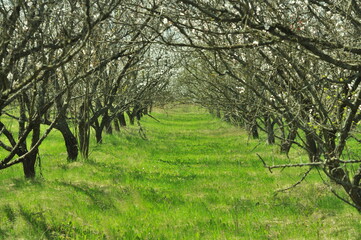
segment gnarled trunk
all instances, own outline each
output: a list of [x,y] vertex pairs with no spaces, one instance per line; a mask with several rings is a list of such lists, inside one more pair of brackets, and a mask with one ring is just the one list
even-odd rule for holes
[[66,120],[63,118],[61,118],[56,125],[56,127],[55,128],[60,131],[63,137],[65,144],[67,152],[67,157],[68,161],[74,161],[77,159],[78,155],[78,143],[76,138],[72,132],[71,131]]

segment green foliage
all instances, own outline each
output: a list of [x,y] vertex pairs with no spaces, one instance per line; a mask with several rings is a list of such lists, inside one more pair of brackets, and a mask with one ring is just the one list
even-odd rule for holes
[[[277,147],[268,146],[262,138],[258,141],[248,139],[247,134],[239,129],[213,118],[203,110],[192,106],[177,106],[165,110],[157,109],[152,115],[161,122],[146,117],[141,123],[147,132],[148,141],[140,138],[135,127],[123,129],[121,133],[105,136],[103,144],[99,145],[93,142],[90,160],[67,163],[65,151],[60,134],[54,131],[42,146],[41,153],[43,177],[33,181],[23,180],[21,167],[17,166],[2,171],[0,177],[0,239],[268,239],[358,239],[361,233],[359,214],[354,210],[335,198],[321,182],[316,171],[311,173],[306,182],[289,192],[274,194],[276,189],[286,187],[300,179],[303,173],[303,169],[287,169],[281,172],[277,171],[272,174],[263,168],[255,153],[261,154],[267,161],[276,163],[287,158],[278,153]],[[306,159],[297,149],[290,152],[291,158]]]

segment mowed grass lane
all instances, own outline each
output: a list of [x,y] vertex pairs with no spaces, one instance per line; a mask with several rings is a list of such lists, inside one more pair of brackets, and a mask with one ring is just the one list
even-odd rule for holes
[[[70,163],[66,162],[65,150],[59,133],[54,131],[41,147],[41,172],[43,176],[32,183],[23,179],[21,167],[17,166],[0,172],[0,239],[358,239],[361,235],[360,215],[354,210],[335,198],[321,181],[316,171],[300,186],[288,192],[275,194],[275,190],[286,187],[298,181],[306,169],[288,169],[271,173],[264,169],[256,154],[259,154],[271,164],[283,161],[287,158],[279,154],[277,146],[267,146],[264,140],[250,140],[244,131],[212,117],[202,109],[192,106],[183,105],[160,109],[156,109],[152,115],[160,122],[146,116],[141,122],[143,128],[146,132],[147,140],[140,138],[137,127],[124,128],[121,133],[104,136],[104,143],[99,145],[92,143],[91,159]],[[306,157],[296,149],[291,152],[291,159],[301,161]]]

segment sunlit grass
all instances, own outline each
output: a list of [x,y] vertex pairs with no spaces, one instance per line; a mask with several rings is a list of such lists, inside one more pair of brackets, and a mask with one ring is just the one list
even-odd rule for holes
[[59,133],[54,131],[41,148],[41,167],[42,176],[32,182],[23,179],[21,165],[0,172],[0,239],[359,239],[361,232],[360,216],[357,212],[333,196],[322,182],[316,170],[312,172],[303,184],[285,193],[275,193],[276,189],[284,188],[298,181],[306,169],[287,169],[271,173],[264,169],[256,154],[260,154],[269,164],[290,161],[300,162],[308,158],[298,150],[292,150],[289,160],[278,152],[278,146],[267,146],[264,139],[251,140],[244,131],[214,118],[204,110],[193,106],[182,105],[165,109],[156,109],[152,114],[160,123],[149,117],[145,117],[141,123],[146,132],[148,140],[140,138],[137,127],[129,127],[114,135],[105,135],[103,144],[97,145],[93,140],[90,159],[71,163],[67,163],[65,150]]

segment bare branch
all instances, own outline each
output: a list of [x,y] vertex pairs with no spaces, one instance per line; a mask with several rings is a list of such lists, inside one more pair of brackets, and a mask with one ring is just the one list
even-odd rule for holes
[[282,189],[276,190],[276,194],[278,192],[282,192],[287,191],[293,188],[294,188],[303,182],[306,178],[313,168],[314,167],[310,167],[303,175],[301,179],[299,181],[292,185],[286,188]]

